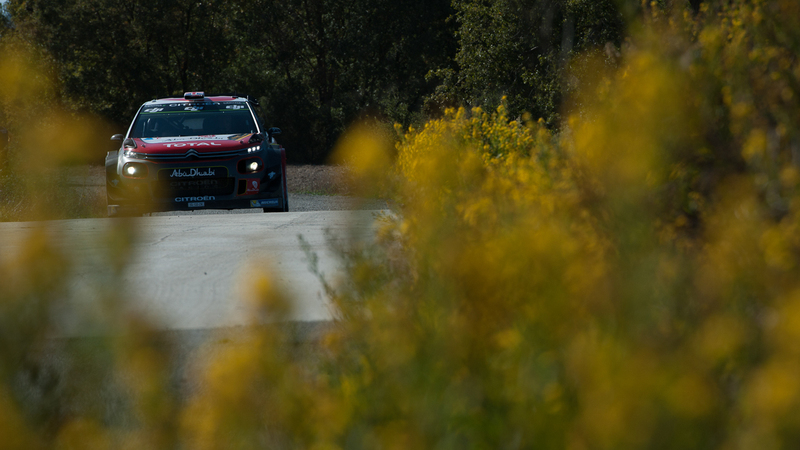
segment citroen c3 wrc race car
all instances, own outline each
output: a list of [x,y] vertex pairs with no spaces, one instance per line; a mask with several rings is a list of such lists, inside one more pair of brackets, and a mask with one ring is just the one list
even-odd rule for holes
[[121,149],[108,153],[105,160],[108,209],[109,216],[138,214],[157,211],[211,209],[261,208],[265,212],[288,212],[285,149],[274,141],[274,136],[281,134],[278,128],[265,129],[261,120],[254,110],[255,102],[247,97],[231,96],[205,96],[203,92],[189,92],[182,98],[168,98],[149,101],[141,106],[125,135],[117,134],[110,139],[122,141]]

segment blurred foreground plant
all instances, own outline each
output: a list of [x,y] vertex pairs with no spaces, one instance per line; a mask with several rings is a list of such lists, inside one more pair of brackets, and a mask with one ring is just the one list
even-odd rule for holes
[[[504,106],[492,111],[454,109],[418,130],[401,131],[396,149],[387,148],[385,137],[366,126],[355,129],[337,149],[341,161],[349,161],[363,192],[390,192],[397,210],[380,217],[376,243],[331,240],[342,259],[344,276],[329,285],[338,317],[311,358],[297,359],[297,346],[279,325],[259,326],[196,368],[201,387],[184,405],[168,396],[167,352],[139,321],[126,321],[127,338],[109,344],[108,357],[128,374],[132,418],[108,421],[88,407],[41,426],[11,394],[0,394],[0,429],[22,448],[52,444],[105,447],[117,442],[146,447],[227,448],[787,448],[798,442],[800,431],[800,249],[797,157],[800,15],[793,0],[706,3],[696,14],[652,12],[639,36],[625,48],[617,72],[594,71],[598,79],[577,81],[585,88],[560,136],[527,118],[509,119]],[[20,282],[2,290],[4,308],[30,308],[26,314],[46,330],[47,317],[33,306],[54,303],[69,274],[69,259],[32,237],[26,248],[4,271],[21,270]],[[251,298],[254,318],[284,319],[291,305],[268,275],[255,272]],[[29,332],[11,320],[26,340],[9,343],[3,374],[19,373],[20,366],[9,365],[34,348],[40,332]],[[38,259],[55,274],[38,283]],[[14,385],[9,374],[2,388]]]
[[[89,235],[80,233],[81,225],[49,220],[90,214],[96,199],[87,200],[67,186],[75,162],[83,163],[98,155],[97,141],[103,142],[108,133],[101,121],[58,108],[57,85],[51,80],[45,57],[10,35],[0,40],[0,118],[13,137],[9,161],[3,161],[0,177],[0,221],[29,220],[26,224],[0,222],[0,411],[0,447],[9,449],[82,448],[120,448],[123,443],[132,447],[173,448],[178,427],[169,422],[175,418],[173,396],[168,388],[170,347],[161,342],[148,321],[123,310],[126,285],[123,276],[136,236],[134,222],[124,220],[95,222]],[[98,247],[96,254],[84,250]]]
[[0,127],[7,129],[12,138],[4,152],[0,152],[0,221],[38,220],[98,216],[105,215],[105,199],[95,190],[73,186],[77,181],[86,179],[85,166],[76,165],[99,164],[105,152],[106,136],[110,136],[109,126],[95,117],[66,110],[59,106],[58,90],[45,55],[11,35],[0,40]]
[[314,446],[327,448],[784,448],[797,443],[800,417],[800,382],[795,376],[800,360],[795,340],[800,289],[796,141],[800,74],[798,29],[792,1],[736,2],[684,14],[653,10],[640,35],[626,49],[617,72],[583,70],[600,78],[586,81],[576,110],[559,137],[525,118],[510,121],[502,105],[496,112],[456,110],[400,137],[394,170],[387,174],[381,139],[362,127],[340,150],[345,160],[358,160],[364,182],[390,180],[398,211],[383,218],[376,248],[340,247],[347,271],[334,293],[341,319],[325,338],[327,368],[315,380],[314,390],[329,399],[347,421],[333,433],[312,434]]

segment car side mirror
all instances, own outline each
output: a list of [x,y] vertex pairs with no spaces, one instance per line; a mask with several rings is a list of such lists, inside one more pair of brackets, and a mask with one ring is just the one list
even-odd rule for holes
[[281,129],[276,127],[272,127],[268,129],[268,134],[270,137],[280,135],[281,133]]
[[111,136],[111,141],[122,141],[124,136],[123,134],[115,134]]

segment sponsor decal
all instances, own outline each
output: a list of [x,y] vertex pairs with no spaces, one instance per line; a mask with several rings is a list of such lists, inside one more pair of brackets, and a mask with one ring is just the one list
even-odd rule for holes
[[274,179],[274,178],[276,174],[275,172],[270,172],[268,175],[271,180]]
[[200,196],[196,197],[177,197],[173,200],[176,202],[198,202],[211,201],[215,200],[215,196]]
[[169,176],[170,178],[199,177],[212,177],[216,175],[216,172],[214,168],[197,169],[193,168],[191,169],[175,169],[171,172]]
[[[210,167],[185,167],[162,169],[158,170],[158,180],[169,180],[171,184],[180,181],[186,185],[191,182],[195,182],[198,186],[204,184],[209,184],[211,180],[219,179],[227,176],[228,173],[227,168],[220,166],[214,166]],[[200,182],[205,179],[205,183]]]
[[[225,102],[203,101],[191,101],[192,105],[215,106],[220,106],[228,104]],[[183,103],[171,103],[167,105],[170,107],[183,107],[187,105],[187,101]]]
[[253,194],[257,194],[259,191],[260,182],[256,179],[247,179],[246,182],[246,190],[245,194],[248,195]]
[[251,207],[277,207],[279,204],[279,199],[263,199],[261,200],[251,200],[250,203]]
[[188,207],[204,207],[204,202],[190,202],[189,204],[188,202]]
[[164,111],[164,108],[148,108],[141,111],[144,113],[156,113]]
[[220,186],[219,180],[215,179],[201,179],[197,180],[188,180],[170,181],[170,187],[175,188],[181,188],[185,189],[192,188],[215,188]]
[[175,147],[184,147],[188,145],[190,145],[194,147],[205,146],[219,146],[223,145],[223,144],[211,142],[200,142],[196,143],[168,143],[164,145],[168,148]]
[[[228,140],[230,135],[226,134],[224,135],[209,135],[187,136],[157,137],[141,138],[141,140],[151,144],[170,143],[181,141],[205,141],[224,140]],[[184,145],[205,145],[212,146],[221,145],[223,144],[207,143],[196,143],[192,142],[190,143],[184,143]],[[179,146],[176,144],[169,144],[172,146]]]

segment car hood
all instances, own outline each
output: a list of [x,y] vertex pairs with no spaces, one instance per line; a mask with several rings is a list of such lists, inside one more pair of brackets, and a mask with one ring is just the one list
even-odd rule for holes
[[136,152],[152,154],[180,154],[184,153],[190,149],[194,149],[197,153],[209,153],[242,149],[250,146],[249,140],[254,135],[250,133],[246,134],[222,135],[187,136],[147,138],[134,138],[137,146]]

